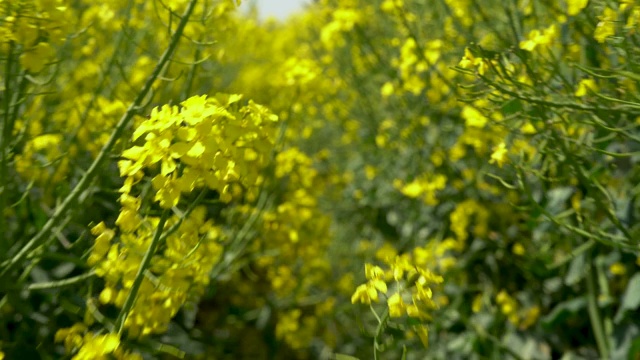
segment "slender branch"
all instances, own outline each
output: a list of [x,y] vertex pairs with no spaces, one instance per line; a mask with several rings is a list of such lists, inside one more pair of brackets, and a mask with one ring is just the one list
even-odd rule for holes
[[[10,110],[11,100],[12,96],[9,95],[9,91],[13,77],[11,75],[14,44],[12,40],[10,43],[5,66],[4,103],[4,121],[0,121],[0,229],[6,229],[5,217],[2,213],[6,207],[8,193],[9,191],[8,186],[9,184],[7,166],[8,168],[9,146],[9,138],[13,129],[8,125],[11,117]],[[0,232],[0,252],[5,253],[9,246],[7,239],[4,237],[8,235],[4,230]]]
[[[374,359],[376,360],[378,359],[379,341],[383,334],[390,316],[388,308],[385,309],[381,318],[378,318],[378,322],[379,322],[374,339],[373,346],[374,355]],[[373,306],[371,309],[373,310]]]
[[[65,279],[59,280],[58,281],[42,282],[31,284],[25,289],[29,290],[47,290],[56,289],[64,287],[71,286],[76,284],[81,283],[95,276],[95,270],[92,269],[87,273]],[[19,289],[19,287],[16,288]]]
[[609,355],[608,344],[605,336],[604,327],[597,302],[597,287],[595,281],[595,273],[594,269],[595,263],[594,264],[593,254],[589,254],[590,262],[588,266],[588,273],[586,278],[587,286],[588,313],[599,353],[601,359],[610,359]]
[[159,244],[161,235],[164,229],[165,224],[169,216],[170,212],[169,210],[165,210],[161,217],[153,238],[143,258],[128,295],[123,305],[122,309],[115,322],[116,328],[118,335],[121,335],[124,328],[125,321],[135,302],[136,297],[145,276],[144,275],[145,271],[149,266]]

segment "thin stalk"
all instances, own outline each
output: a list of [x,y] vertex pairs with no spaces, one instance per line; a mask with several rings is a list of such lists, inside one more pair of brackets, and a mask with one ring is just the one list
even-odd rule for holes
[[607,341],[605,335],[604,326],[598,306],[597,301],[598,294],[597,293],[596,278],[595,280],[596,275],[594,269],[595,264],[592,252],[589,257],[590,259],[590,263],[588,267],[586,280],[587,284],[587,288],[588,312],[591,324],[598,350],[601,359],[609,359],[610,357]]
[[224,270],[228,270],[232,265],[234,261],[242,255],[244,250],[251,240],[249,233],[267,207],[269,196],[264,189],[260,194],[257,205],[254,210],[238,232],[231,245],[236,245],[235,246],[227,250],[224,257],[216,264],[211,272],[210,277],[214,279],[221,275]]
[[6,237],[8,234],[6,230],[6,220],[3,212],[6,208],[8,189],[8,173],[7,169],[8,165],[9,147],[9,140],[12,130],[9,125],[11,117],[10,107],[12,96],[9,95],[9,90],[11,86],[11,82],[12,78],[11,73],[13,65],[13,55],[14,43],[10,41],[5,68],[4,101],[3,106],[4,114],[4,118],[0,125],[0,229],[4,229],[0,233],[0,253],[5,254],[9,246]]
[[382,335],[385,329],[390,316],[389,313],[388,308],[386,308],[381,318],[378,318],[379,323],[377,328],[373,346],[374,354],[374,360],[378,360],[378,348],[379,344],[378,341],[379,339]]
[[153,238],[143,258],[129,293],[123,305],[123,307],[115,322],[116,329],[119,336],[123,334],[122,333],[126,319],[134,304],[141,285],[144,278],[145,270],[149,267],[151,260],[157,249],[160,242],[160,238],[164,229],[165,224],[169,216],[170,212],[169,210],[165,210],[161,217]]
[[29,290],[45,290],[56,289],[64,287],[71,286],[76,284],[81,283],[97,275],[93,269],[86,273],[65,279],[56,281],[47,282],[43,282],[31,284],[25,289]]
[[[542,105],[551,108],[563,108],[588,112],[597,112],[602,110],[602,108],[584,105],[578,103],[557,101],[545,100],[540,97],[532,97],[527,94],[523,94],[514,90],[510,90],[486,77],[487,76],[477,75],[490,86],[503,93],[522,100],[538,105]],[[631,115],[636,115],[638,112],[631,112],[628,107],[622,106],[616,107],[608,107],[607,111],[611,113],[625,113]]]
[[195,7],[197,0],[191,0],[186,9],[175,32],[171,38],[169,46],[160,59],[138,95],[128,108],[112,133],[109,139],[82,178],[60,205],[52,216],[43,227],[19,252],[8,261],[2,264],[2,270],[0,270],[0,278],[4,278],[15,267],[23,260],[30,250],[39,245],[48,237],[53,229],[76,202],[82,193],[86,191],[89,185],[99,172],[104,162],[108,157],[116,142],[120,139],[156,80],[172,56],[177,47],[185,27]]
[[191,93],[191,92],[196,75],[197,71],[197,68],[199,64],[199,59],[201,55],[201,51],[200,47],[197,47],[194,54],[194,63],[192,64],[187,77],[186,85],[183,98],[184,98],[188,97]]
[[596,241],[594,239],[591,239],[577,247],[573,250],[567,255],[560,260],[552,264],[547,265],[547,269],[552,270],[556,269],[565,265],[574,259],[579,255],[591,249],[596,245]]

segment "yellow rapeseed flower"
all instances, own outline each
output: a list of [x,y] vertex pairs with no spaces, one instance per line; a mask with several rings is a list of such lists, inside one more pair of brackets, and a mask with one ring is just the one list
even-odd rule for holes
[[111,333],[103,335],[97,335],[90,333],[85,335],[82,346],[76,355],[71,359],[76,360],[90,360],[102,358],[105,355],[113,353],[120,345],[119,335]]
[[394,318],[400,317],[404,315],[406,308],[405,304],[399,291],[394,294],[388,298],[387,303],[389,310],[389,315]]
[[508,159],[507,154],[508,156],[508,151],[504,142],[502,142],[495,147],[494,148],[492,155],[491,153],[491,158],[489,162],[491,164],[496,163],[501,168]]
[[551,44],[555,37],[557,33],[557,28],[555,24],[545,29],[541,30],[535,29],[531,31],[528,35],[526,40],[521,41],[519,45],[520,49],[528,51],[533,51],[536,47],[541,46],[547,46]]
[[588,0],[568,0],[567,3],[567,14],[571,16],[574,16],[581,12],[587,5],[588,4]]
[[614,262],[609,268],[610,272],[614,275],[619,276],[625,275],[626,273],[626,268],[623,263],[618,262]]
[[597,86],[594,80],[592,79],[582,79],[579,83],[575,93],[575,96],[581,97],[587,95],[589,91],[597,91]]
[[602,43],[609,37],[615,35],[615,25],[614,21],[617,19],[617,15],[616,11],[608,7],[606,7],[603,12],[603,14],[599,17],[600,19],[599,23],[598,23],[594,32],[594,37],[598,42]]
[[486,116],[484,116],[477,108],[470,106],[466,105],[462,108],[461,115],[464,120],[465,118],[465,126],[470,127],[483,128],[486,124],[488,120]]

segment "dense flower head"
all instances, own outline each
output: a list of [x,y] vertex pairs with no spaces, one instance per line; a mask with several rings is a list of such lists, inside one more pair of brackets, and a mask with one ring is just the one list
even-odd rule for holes
[[544,47],[550,45],[554,40],[557,35],[557,26],[554,24],[545,29],[541,30],[535,29],[528,34],[527,39],[520,42],[519,47],[524,50],[528,51],[532,51],[539,46]]
[[368,263],[365,264],[365,275],[367,282],[358,286],[350,299],[352,303],[370,304],[379,302],[381,294],[386,298],[387,312],[391,319],[401,318],[406,316],[417,321],[419,325],[414,325],[414,330],[421,334],[420,338],[423,344],[427,347],[428,341],[426,322],[432,320],[430,312],[439,306],[434,302],[432,288],[444,282],[442,276],[435,274],[426,267],[417,265],[412,254],[397,255],[383,258],[386,264],[385,268]]
[[76,324],[69,328],[63,328],[58,330],[55,335],[56,342],[63,342],[67,352],[76,354],[71,359],[75,360],[106,359],[131,360],[141,360],[142,356],[136,352],[124,351],[120,345],[120,337],[115,333],[100,334],[89,331],[85,325],[81,324]]
[[274,143],[277,117],[261,106],[251,101],[245,106],[240,106],[241,95],[222,96],[217,97],[197,96],[188,99],[181,103],[181,107],[167,105],[153,109],[148,119],[143,120],[134,132],[132,141],[143,140],[143,145],[135,145],[122,153],[124,159],[118,163],[121,176],[126,177],[125,184],[121,191],[126,192],[132,184],[137,181],[144,169],[155,169],[159,166],[159,172],[153,177],[152,184],[156,192],[155,200],[164,208],[170,208],[177,205],[182,193],[187,193],[204,186],[217,191],[222,201],[229,202],[232,198],[230,184],[237,183],[243,186],[250,195],[254,192],[259,172],[267,163]]
[[[102,222],[92,228],[96,241],[88,261],[96,267],[96,274],[105,279],[105,286],[99,296],[100,304],[122,307],[138,279],[138,269],[152,243],[158,241],[156,232],[161,223],[160,217],[147,215],[141,208],[142,199],[138,187],[145,174],[155,174],[149,183],[156,192],[154,199],[160,207],[173,208],[179,205],[180,197],[203,187],[218,191],[222,201],[231,201],[230,185],[237,182],[250,191],[258,185],[258,174],[270,158],[274,141],[276,116],[260,105],[250,102],[245,107],[238,104],[242,97],[237,95],[220,95],[215,98],[200,96],[190,98],[181,103],[181,107],[169,106],[154,109],[148,119],[142,120],[132,135],[132,140],[143,142],[124,150],[119,165],[121,176],[125,178],[120,197],[121,211],[116,221],[119,231],[111,230]],[[124,325],[129,337],[134,338],[165,332],[170,321],[187,301],[198,299],[210,281],[209,274],[220,258],[222,232],[208,219],[205,207],[199,206],[190,210],[187,216],[174,215],[167,220],[167,226],[174,226],[175,230],[164,237],[163,252],[152,255],[150,266],[139,287],[134,304],[128,311]]]

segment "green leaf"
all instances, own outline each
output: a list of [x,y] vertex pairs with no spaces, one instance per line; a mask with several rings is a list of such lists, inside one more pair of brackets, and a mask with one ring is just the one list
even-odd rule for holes
[[584,358],[580,356],[571,351],[569,351],[564,354],[560,360],[581,360]]
[[338,353],[334,354],[334,359],[337,360],[360,360],[360,359],[349,355],[343,354],[336,354]]
[[559,324],[564,322],[566,318],[576,315],[577,313],[585,310],[587,303],[586,296],[582,296],[563,302],[559,304],[546,316],[541,319],[542,325],[548,328],[553,329]]
[[633,360],[637,359],[640,354],[640,336],[633,341],[633,342],[629,349],[627,360]]
[[640,329],[636,324],[625,322],[624,324],[620,324],[615,326],[611,335],[610,341],[611,347],[611,353],[610,355],[611,359],[636,359],[636,357],[628,357],[629,355],[640,352]]
[[523,109],[522,102],[518,99],[513,99],[511,100],[506,102],[502,105],[501,109],[504,115],[508,116],[509,115],[515,114],[521,112]]
[[625,294],[623,295],[620,307],[615,317],[614,321],[618,323],[623,319],[624,313],[628,310],[633,310],[637,309],[640,305],[640,273],[636,273],[630,280],[625,291]]
[[547,194],[548,202],[546,208],[551,214],[556,214],[566,208],[565,203],[574,192],[574,188],[569,186],[560,187],[550,190]]
[[570,286],[574,285],[583,279],[587,272],[586,271],[588,265],[586,264],[584,252],[575,257],[571,262],[564,280],[565,284]]

